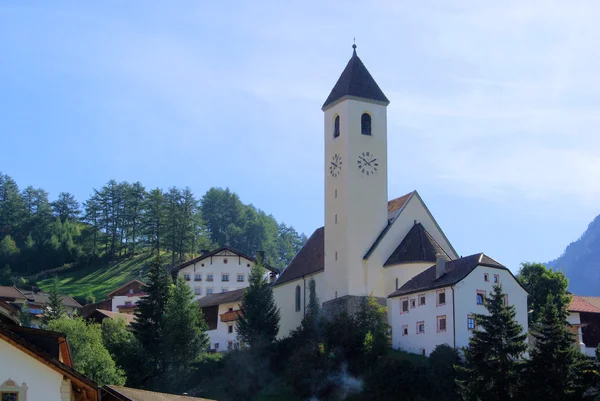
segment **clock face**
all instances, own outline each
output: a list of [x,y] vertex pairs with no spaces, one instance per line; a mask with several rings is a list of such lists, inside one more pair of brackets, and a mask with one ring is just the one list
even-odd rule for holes
[[337,154],[334,154],[330,162],[329,169],[330,173],[332,177],[337,177],[341,171],[343,162],[341,156],[336,153]]
[[359,170],[364,176],[368,176],[373,175],[378,171],[378,162],[376,156],[371,152],[367,151],[360,154],[357,159],[357,166]]

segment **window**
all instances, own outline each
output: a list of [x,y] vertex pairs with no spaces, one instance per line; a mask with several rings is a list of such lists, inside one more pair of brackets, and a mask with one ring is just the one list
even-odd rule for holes
[[222,273],[222,282],[228,282],[229,280],[229,274],[227,273]]
[[212,295],[213,293],[213,288],[211,287],[207,287],[206,290],[206,295]]
[[197,273],[196,275],[195,273],[195,281],[202,281],[202,275]]
[[367,113],[363,113],[361,117],[361,133],[364,135],[371,135],[371,116]]
[[28,386],[24,383],[20,386],[15,382],[10,379],[0,384],[0,401],[26,401],[27,392]]
[[227,264],[228,263],[228,259],[226,257],[223,261],[224,264]]
[[416,307],[416,299],[410,299],[410,307],[411,309]]
[[401,314],[404,313],[408,313],[409,308],[409,304],[408,299],[405,298],[400,300],[401,304]]
[[425,332],[425,328],[424,321],[419,321],[421,322],[417,322],[417,334],[424,334]]
[[336,225],[338,222],[338,217],[336,213],[334,217],[335,223]]
[[127,306],[131,306],[132,305],[132,301],[125,301],[125,305]]
[[228,312],[233,312],[233,308],[231,306],[229,309],[228,307]]
[[18,401],[18,393],[16,392],[0,392],[1,397],[1,401]]
[[213,280],[213,274],[211,273],[207,273],[206,276],[206,281],[208,282],[212,282]]
[[338,189],[335,189],[334,194],[334,198],[335,198],[339,197],[336,195],[338,195],[337,190]]
[[489,282],[489,275],[488,273],[484,273],[484,280],[485,282]]
[[219,343],[215,343],[215,350],[218,350],[219,348]]
[[467,326],[469,330],[474,330],[476,326],[475,325],[475,319],[471,316],[473,315],[468,315],[467,320]]
[[408,325],[403,325],[402,328],[402,336],[404,336],[408,335]]
[[233,349],[233,341],[228,341],[227,348],[229,350]]
[[228,325],[227,331],[228,329],[228,334],[232,334],[233,332],[233,325]]
[[225,293],[228,292],[228,288],[226,287],[222,287],[221,292],[221,293]]
[[426,295],[424,294],[420,294],[418,297],[419,301],[418,305],[420,306],[422,305],[426,305]]
[[500,279],[498,274],[494,274],[494,282],[495,284],[499,284],[500,283]]
[[445,290],[438,290],[437,293],[437,306],[442,306],[446,304]]
[[129,289],[129,294],[133,294],[134,292],[134,290],[133,289]]
[[477,290],[476,299],[477,306],[478,305],[483,305],[485,302],[486,292],[482,290]]
[[336,115],[334,121],[334,128],[333,137],[336,138],[340,136],[340,119],[339,115]]
[[445,332],[446,330],[446,315],[442,315],[444,316],[437,316],[437,332]]
[[190,281],[190,274],[186,274],[188,273],[184,274],[184,278],[186,281]]
[[202,293],[202,288],[200,287],[195,287],[194,291],[195,295],[201,295]]
[[297,284],[295,291],[295,308],[296,312],[299,312],[301,308],[301,287],[298,285]]
[[338,259],[338,253],[339,252],[335,251],[335,261],[339,260]]

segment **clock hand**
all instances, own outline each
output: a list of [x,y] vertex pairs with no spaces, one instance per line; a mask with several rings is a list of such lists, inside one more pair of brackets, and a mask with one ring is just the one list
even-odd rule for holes
[[367,165],[371,166],[371,165],[367,160],[362,157],[359,156],[359,158],[363,160]]
[[338,167],[335,163],[331,162],[331,164],[337,168]]

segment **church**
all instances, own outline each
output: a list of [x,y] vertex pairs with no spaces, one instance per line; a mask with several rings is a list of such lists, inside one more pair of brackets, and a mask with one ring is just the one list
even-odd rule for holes
[[358,56],[353,44],[353,54],[322,107],[324,115],[324,226],[316,229],[307,242],[273,284],[274,295],[281,312],[279,337],[284,337],[301,323],[309,296],[309,282],[314,279],[318,298],[322,303],[324,314],[355,313],[365,298],[373,294],[381,304],[387,305],[393,347],[429,355],[436,345],[445,343],[455,347],[467,346],[471,331],[475,329],[472,313],[485,313],[484,300],[495,284],[501,284],[505,295],[505,301],[516,307],[518,321],[527,332],[527,292],[520,285],[508,268],[483,253],[460,257],[416,190],[389,200],[388,190],[387,107],[390,102]]

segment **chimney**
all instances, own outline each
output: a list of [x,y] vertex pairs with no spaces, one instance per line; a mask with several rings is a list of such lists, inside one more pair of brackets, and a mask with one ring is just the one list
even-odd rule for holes
[[437,255],[436,253],[436,279],[438,279],[445,274],[446,270],[446,260],[443,255],[438,253]]

